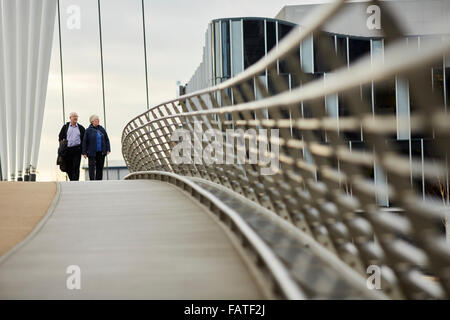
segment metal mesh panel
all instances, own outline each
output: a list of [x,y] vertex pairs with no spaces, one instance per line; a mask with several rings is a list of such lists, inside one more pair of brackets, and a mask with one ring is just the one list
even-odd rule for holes
[[[393,298],[450,298],[450,245],[445,236],[445,224],[449,215],[448,198],[448,181],[450,121],[444,101],[436,92],[431,71],[450,51],[450,41],[424,44],[417,51],[408,47],[402,30],[380,1],[372,1],[383,9],[384,55],[377,56],[363,55],[348,67],[343,56],[335,52],[335,44],[320,33],[321,25],[343,8],[345,1],[335,1],[311,14],[304,27],[295,29],[266,57],[237,76],[216,86],[166,102],[153,108],[130,121],[123,131],[122,148],[124,158],[130,171],[167,171],[181,175],[206,179],[224,186],[271,210],[306,233],[365,277],[367,268],[372,265],[380,266],[383,292]],[[323,54],[320,68],[333,72],[320,75],[303,72],[298,54],[300,45],[313,34],[318,54]],[[388,94],[392,87],[397,88],[396,99],[405,99],[398,93],[399,87],[409,89],[410,117],[403,116],[400,110],[393,110]],[[224,163],[205,163],[203,154],[215,139],[203,140],[204,131],[216,133],[224,142],[215,152],[215,160],[223,158]],[[177,163],[172,156],[181,140],[193,150],[182,163]],[[267,70],[269,86],[259,76]],[[243,145],[229,143],[231,138],[242,139]],[[404,134],[406,128],[410,135],[407,140],[396,139]],[[262,158],[276,164],[271,170]],[[261,146],[266,146],[255,162],[252,157],[261,151]],[[182,128],[186,134],[172,138]],[[278,129],[279,137],[273,136],[271,129]],[[233,154],[228,163],[224,158],[227,154]]]

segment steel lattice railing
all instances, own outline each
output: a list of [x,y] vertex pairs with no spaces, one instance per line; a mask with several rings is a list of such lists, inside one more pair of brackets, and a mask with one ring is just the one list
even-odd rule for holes
[[[425,76],[434,64],[450,52],[450,43],[436,43],[414,51],[405,47],[402,30],[380,1],[373,2],[383,8],[385,48],[384,58],[365,57],[348,67],[340,68],[343,64],[335,54],[325,54],[325,60],[333,71],[324,79],[314,79],[302,70],[297,56],[299,45],[313,32],[318,32],[326,21],[344,7],[345,1],[335,1],[310,15],[303,28],[295,29],[266,57],[237,76],[216,86],[160,104],[130,121],[123,131],[122,148],[124,158],[130,171],[165,171],[184,176],[202,178],[224,186],[271,210],[311,237],[363,276],[370,265],[381,266],[382,292],[393,298],[450,298],[450,243],[445,240],[445,225],[448,215],[448,175],[450,143],[450,118],[441,100],[435,96],[430,77]],[[409,119],[388,115],[374,114],[362,92],[365,85],[380,84],[394,77],[400,77],[408,83],[414,105]],[[247,150],[244,163],[210,164],[195,159],[211,141],[202,141],[201,130],[213,129],[225,138],[227,129],[255,130],[256,134],[242,134]],[[433,136],[433,157],[420,162],[404,154],[390,138],[400,125],[410,127],[410,133]],[[266,163],[249,161],[252,153],[253,140],[271,145],[265,149],[265,155],[279,162],[279,169],[272,174],[260,174]],[[181,129],[191,134],[183,141],[194,148],[189,160],[179,163],[173,160],[173,152],[179,141],[172,141],[174,132]],[[338,118],[329,115],[325,105],[326,97],[337,93],[345,99],[349,114]],[[418,177],[438,187],[437,195],[424,195],[413,181]],[[283,77],[277,73],[277,63],[283,63],[298,85],[290,90]],[[347,141],[348,133],[364,133],[364,140],[358,149],[352,149]],[[268,69],[275,87],[270,93],[257,75]],[[221,148],[219,158],[232,149],[235,161],[240,147],[225,142]],[[374,165],[386,176],[386,184],[377,183],[372,172]],[[320,52],[333,52],[325,38],[318,40]],[[263,134],[258,129],[279,129],[279,137]],[[380,197],[389,197],[390,207],[380,206]],[[252,84],[263,96],[258,99]]]

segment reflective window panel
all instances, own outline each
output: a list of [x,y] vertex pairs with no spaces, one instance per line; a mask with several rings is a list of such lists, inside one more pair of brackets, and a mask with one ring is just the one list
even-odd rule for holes
[[369,53],[370,51],[370,40],[349,38],[349,62],[350,64],[354,62],[360,58],[361,57]]
[[231,42],[232,64],[232,76],[236,75],[243,71],[243,56],[242,49],[243,51],[242,42],[242,20],[233,20],[231,23]]
[[[324,46],[329,46],[334,52],[335,48],[335,43],[334,36],[330,34],[324,33],[318,33],[314,35],[314,71],[318,73],[322,73],[331,72],[332,70],[329,62],[326,58],[329,53],[325,52]],[[320,45],[319,40],[321,43]]]
[[244,36],[244,67],[245,69],[252,65],[261,59],[265,54],[265,48],[264,25],[264,20],[244,20],[244,28],[243,32]]
[[221,38],[222,46],[222,63],[223,77],[227,78],[231,77],[231,63],[230,58],[231,60],[230,45],[230,26],[229,21],[222,21],[222,34]]

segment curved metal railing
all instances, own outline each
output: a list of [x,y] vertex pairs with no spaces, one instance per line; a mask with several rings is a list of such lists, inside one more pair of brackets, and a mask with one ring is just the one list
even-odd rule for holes
[[[450,297],[450,244],[444,236],[449,215],[448,175],[450,143],[450,118],[442,101],[434,92],[429,73],[432,67],[450,53],[450,41],[420,46],[420,50],[412,50],[406,46],[401,28],[382,2],[372,1],[383,9],[385,52],[381,57],[365,57],[345,68],[326,39],[318,38],[317,44],[332,72],[317,80],[302,70],[297,54],[301,43],[314,32],[318,33],[323,25],[343,7],[345,1],[340,0],[318,8],[300,28],[293,31],[263,59],[235,77],[216,86],[163,103],[132,119],[124,129],[122,139],[123,156],[130,171],[172,172],[178,175],[206,179],[236,192],[275,213],[311,237],[327,250],[366,278],[368,270],[380,269],[381,290],[392,298],[429,298],[444,299]],[[411,97],[410,117],[375,114],[363,93],[365,87],[381,84],[395,77],[408,84]],[[430,136],[432,157],[417,159],[404,152],[392,138],[399,126],[408,128],[411,136]],[[347,114],[337,118],[329,113],[326,100],[337,94],[346,102]],[[277,71],[277,64],[283,64],[298,85],[291,88]],[[267,70],[275,86],[269,91],[258,76]],[[365,136],[357,147],[350,143],[348,137],[355,133]],[[438,191],[433,194],[422,193],[425,183]],[[416,182],[417,178],[423,181],[419,187]]]

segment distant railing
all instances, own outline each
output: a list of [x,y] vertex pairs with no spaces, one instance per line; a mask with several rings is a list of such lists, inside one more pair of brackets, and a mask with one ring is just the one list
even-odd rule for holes
[[[410,299],[427,298],[450,299],[450,243],[446,239],[449,213],[448,198],[448,177],[450,142],[450,117],[441,99],[435,95],[429,74],[432,67],[450,52],[450,42],[422,45],[419,51],[406,48],[401,28],[380,1],[372,1],[383,9],[384,54],[379,57],[364,57],[347,68],[333,51],[334,45],[319,37],[317,44],[332,72],[323,79],[314,79],[302,70],[298,55],[299,45],[344,7],[345,0],[319,7],[300,28],[295,29],[263,59],[232,79],[213,87],[169,101],[154,107],[130,121],[122,133],[122,153],[130,171],[165,171],[184,176],[207,179],[239,193],[274,212],[308,234],[352,268],[367,278],[367,270],[381,270],[381,290],[391,298]],[[394,77],[401,78],[409,87],[411,105],[409,117],[375,114],[362,92],[365,85],[381,84]],[[432,141],[432,157],[419,161],[402,151],[392,137],[400,126],[407,126],[412,135],[429,136]],[[345,99],[347,114],[337,118],[329,114],[327,99],[338,94]],[[289,70],[297,85],[291,88],[277,71],[277,63]],[[435,187],[437,193],[424,195],[421,187],[415,183],[416,178]],[[275,86],[270,92],[258,76],[267,70]],[[365,138],[353,149],[347,138],[352,133],[362,134]],[[389,198],[389,204],[379,200]]]

